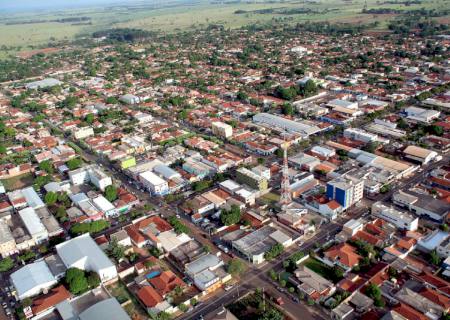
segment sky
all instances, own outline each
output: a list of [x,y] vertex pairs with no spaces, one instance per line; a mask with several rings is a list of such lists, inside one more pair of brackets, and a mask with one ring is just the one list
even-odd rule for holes
[[150,3],[159,2],[162,0],[0,0],[0,13],[11,12],[27,12],[31,11],[52,10],[57,10],[61,9],[70,8],[86,7],[108,5],[115,4],[119,4],[123,5],[127,3]]

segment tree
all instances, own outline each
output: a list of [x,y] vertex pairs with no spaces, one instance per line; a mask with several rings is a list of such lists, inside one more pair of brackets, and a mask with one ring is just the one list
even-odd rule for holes
[[275,258],[281,254],[283,252],[284,248],[281,244],[278,243],[274,245],[264,254],[264,258],[269,261]]
[[39,163],[39,168],[44,171],[45,171],[49,174],[53,174],[54,172],[53,165],[51,161],[49,160],[45,160]]
[[444,132],[443,128],[441,126],[435,125],[430,125],[425,128],[426,132],[428,132],[430,134],[438,136],[442,136]]
[[381,295],[381,289],[376,285],[372,283],[371,283],[366,287],[365,294],[374,300],[374,302],[375,306],[380,307],[384,306],[384,302]]
[[260,320],[283,320],[284,318],[283,314],[281,312],[274,308],[269,308],[267,311],[263,312],[263,314],[257,319]]
[[441,261],[441,260],[436,250],[432,250],[434,251],[431,251],[429,255],[430,257],[430,261],[433,265],[438,266],[440,265]]
[[113,238],[110,242],[107,249],[108,255],[112,257],[118,262],[124,258],[125,254],[125,248],[124,246],[119,244],[117,240],[118,239]]
[[91,124],[93,123],[95,119],[93,114],[90,114],[86,115],[85,119],[86,123]]
[[343,278],[344,277],[344,273],[343,269],[337,266],[335,266],[332,268],[333,274],[333,279],[337,281]]
[[106,187],[105,192],[105,197],[108,201],[112,202],[117,199],[117,189],[114,185],[110,185]]
[[96,272],[89,272],[88,276],[87,277],[87,281],[90,289],[92,289],[96,288],[100,285],[101,281],[100,277],[99,276]]
[[227,267],[227,271],[234,276],[238,276],[244,273],[246,270],[247,269],[245,264],[239,259],[238,258],[234,258],[229,261]]
[[198,303],[198,300],[195,298],[191,298],[193,299],[190,299],[190,303],[193,307],[194,306]]
[[0,144],[0,154],[6,154],[7,152],[7,148],[2,144]]
[[10,270],[15,266],[14,261],[11,257],[7,257],[1,260],[0,261],[0,272],[6,272]]
[[70,170],[74,170],[81,167],[82,163],[82,160],[79,158],[74,158],[67,161],[66,164]]
[[69,290],[72,294],[77,295],[81,294],[85,292],[89,289],[89,284],[84,271],[77,268],[69,268],[66,272],[65,278],[64,280]]
[[248,98],[248,94],[241,90],[239,90],[239,92],[237,94],[237,99],[244,102],[248,100],[249,96]]
[[50,206],[55,204],[58,198],[58,196],[55,192],[49,191],[51,192],[47,192],[44,198],[45,203]]
[[174,216],[172,216],[168,218],[168,221],[174,229],[177,234],[186,233],[190,233],[190,229],[177,218]]
[[290,116],[294,114],[294,109],[292,105],[293,104],[288,103],[284,103],[282,107],[282,111],[284,115],[288,115]]
[[224,209],[221,211],[220,218],[222,223],[227,226],[232,225],[238,223],[241,219],[241,213],[240,208],[236,205],[232,205],[229,211]]

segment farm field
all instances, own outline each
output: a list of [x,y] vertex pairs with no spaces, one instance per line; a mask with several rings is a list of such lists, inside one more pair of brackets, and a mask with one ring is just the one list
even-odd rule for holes
[[[237,2],[216,4],[206,0],[200,0],[190,4],[168,2],[164,5],[154,6],[124,6],[98,7],[49,12],[13,14],[9,15],[0,14],[0,58],[23,51],[50,46],[85,36],[89,36],[95,31],[113,28],[136,28],[163,33],[171,33],[183,31],[191,31],[205,27],[210,24],[221,24],[228,28],[235,28],[254,23],[267,23],[275,20],[280,22],[291,23],[303,23],[309,21],[323,21],[347,23],[368,23],[379,21],[377,29],[386,28],[388,21],[395,18],[395,14],[361,14],[365,4],[365,0],[350,0],[282,1],[278,2],[262,0],[253,2]],[[387,8],[403,10],[412,10],[421,8],[432,9],[450,9],[450,0],[424,0],[419,4],[412,4],[408,6],[392,1],[381,2],[376,0],[367,0],[367,9],[378,8]],[[77,23],[72,21],[64,22],[56,22],[57,19],[70,19],[81,17],[87,20]],[[435,18],[444,22],[450,20],[448,16]]]

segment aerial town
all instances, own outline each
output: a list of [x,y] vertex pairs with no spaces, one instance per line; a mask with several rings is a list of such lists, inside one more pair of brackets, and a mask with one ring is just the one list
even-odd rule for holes
[[450,320],[450,37],[440,33],[438,26],[421,25],[412,33],[402,32],[401,26],[389,33],[311,24],[306,26],[252,26],[230,30],[214,24],[200,32],[186,32],[177,36],[152,37],[150,41],[119,41],[117,34],[103,33],[84,46],[68,45],[46,54],[38,53],[2,71],[0,102],[0,319],[67,320],[206,319],[308,320],[317,319]]

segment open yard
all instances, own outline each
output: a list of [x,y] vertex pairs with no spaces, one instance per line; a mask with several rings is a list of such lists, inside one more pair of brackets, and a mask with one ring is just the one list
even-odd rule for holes
[[125,304],[124,307],[125,311],[129,314],[132,319],[144,319],[148,318],[148,317],[145,311],[141,306],[134,296],[132,296],[124,284],[120,281],[119,281],[107,287],[108,291],[117,299],[120,304]]
[[[89,36],[95,31],[112,28],[140,28],[146,30],[168,33],[183,31],[192,31],[200,28],[204,28],[210,24],[221,24],[228,28],[235,28],[254,23],[264,23],[276,20],[288,23],[303,23],[309,21],[322,21],[356,23],[366,23],[378,21],[377,29],[385,28],[389,20],[393,19],[395,15],[383,15],[361,14],[365,0],[320,0],[312,2],[287,1],[279,2],[264,0],[253,2],[236,1],[217,4],[206,0],[202,0],[193,4],[189,4],[171,1],[167,1],[155,4],[129,4],[114,6],[64,10],[52,12],[25,13],[19,14],[0,14],[0,44],[9,47],[0,49],[0,58],[20,51],[33,49],[37,47],[46,47],[49,43],[67,40],[72,40],[78,37]],[[367,0],[367,9],[380,7],[403,10],[412,10],[421,8],[432,9],[449,8],[449,0],[425,0],[421,3],[407,6],[397,3],[386,3],[381,5],[377,0]],[[76,17],[83,17],[88,19],[85,23],[55,22],[56,19],[66,19]],[[436,18],[446,22],[447,17]],[[36,22],[30,23],[22,23],[32,20]]]
[[331,268],[320,261],[314,258],[308,258],[303,264],[310,269],[316,273],[322,276],[327,279],[332,280],[333,280],[333,272]]
[[6,190],[7,191],[11,191],[22,188],[27,187],[33,184],[34,178],[32,173],[28,173],[22,175],[7,179],[4,179],[0,180],[3,184]]

